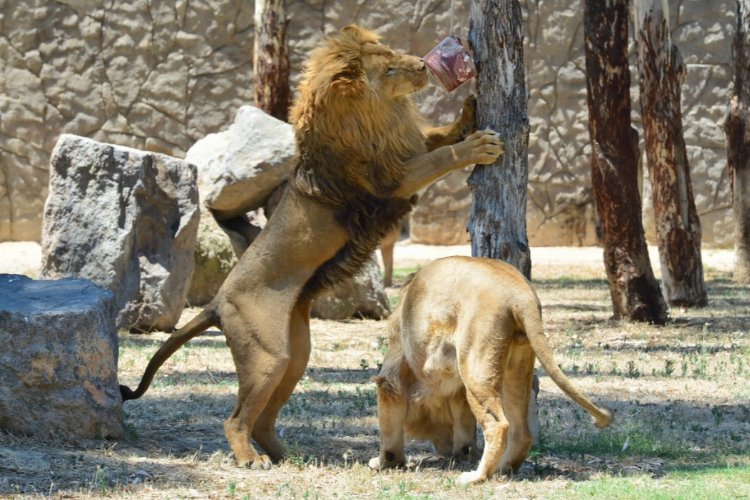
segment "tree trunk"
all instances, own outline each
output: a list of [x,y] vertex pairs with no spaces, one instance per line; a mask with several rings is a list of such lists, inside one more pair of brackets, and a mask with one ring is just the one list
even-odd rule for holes
[[526,229],[526,202],[528,175],[528,149],[529,127],[523,53],[523,34],[521,10],[518,0],[474,0],[472,4],[469,37],[477,69],[477,126],[482,129],[491,128],[499,133],[504,142],[504,153],[496,164],[475,167],[468,181],[474,199],[468,223],[472,246],[472,255],[502,259],[513,265],[530,279],[531,262]]
[[668,320],[667,306],[651,267],[641,217],[641,201],[638,185],[638,136],[631,124],[630,75],[627,52],[628,40],[628,0],[584,0],[584,29],[590,140],[592,149],[592,183],[602,231],[605,264],[615,318],[663,324]]
[[725,124],[728,164],[732,188],[735,225],[735,257],[733,278],[737,282],[746,284],[750,282],[750,128],[748,124],[750,120],[750,0],[738,0],[736,27],[733,50],[734,56],[734,92],[730,100],[727,119]]
[[287,21],[286,17],[285,0],[256,0],[255,5],[255,33],[253,67],[253,86],[254,98],[256,106],[272,116],[287,122],[290,101],[289,78],[290,69],[286,33]]
[[683,133],[680,98],[685,69],[677,47],[671,44],[668,22],[668,9],[666,0],[636,0],[638,28],[637,32],[640,80],[640,100],[645,137],[648,166],[653,189],[653,201],[656,218],[656,229],[664,288],[668,304],[682,306],[704,306],[707,302],[701,257],[701,228],[694,201]]

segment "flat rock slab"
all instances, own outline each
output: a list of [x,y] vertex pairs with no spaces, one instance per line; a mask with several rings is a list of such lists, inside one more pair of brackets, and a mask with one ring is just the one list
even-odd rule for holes
[[81,277],[88,279],[113,292],[118,313],[117,327],[136,331],[169,330],[176,324],[185,305],[194,264],[193,255],[199,220],[198,194],[195,167],[178,158],[103,143],[73,135],[62,135],[58,141],[51,158],[49,195],[45,206],[42,245],[42,276],[46,278]]
[[114,300],[110,292],[85,279],[35,280],[19,275],[0,274],[0,428],[13,432],[70,439],[81,438],[118,438],[123,436],[122,404],[117,381],[117,365],[118,347]]

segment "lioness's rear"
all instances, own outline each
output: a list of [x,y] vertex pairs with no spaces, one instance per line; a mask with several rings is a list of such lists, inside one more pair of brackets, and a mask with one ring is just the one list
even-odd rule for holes
[[466,483],[485,480],[499,469],[503,472],[520,467],[532,444],[527,420],[536,356],[557,386],[592,415],[598,427],[606,427],[612,420],[610,412],[595,405],[575,387],[557,366],[542,330],[541,307],[533,287],[515,268],[499,260],[461,257],[450,257],[432,262],[417,273],[402,292],[400,303],[391,320],[390,343],[378,381],[378,404],[381,432],[381,454],[369,463],[374,468],[379,469],[403,463],[403,433],[432,440],[440,454],[460,455],[473,445],[475,421],[466,414],[475,416],[484,430],[485,444],[481,460],[476,470],[462,474],[458,481]]

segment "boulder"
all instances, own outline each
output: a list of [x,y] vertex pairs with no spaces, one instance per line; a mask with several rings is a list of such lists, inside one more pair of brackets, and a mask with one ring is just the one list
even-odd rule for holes
[[111,293],[84,279],[66,279],[54,281],[35,281],[25,276],[0,274],[0,393],[0,428],[13,432],[60,438],[118,438],[123,435],[122,406],[117,379],[117,364],[118,348],[114,301]]
[[252,106],[242,106],[237,113],[233,124],[225,131],[209,135],[195,143],[188,152],[185,159],[198,167],[198,184],[203,205],[212,211],[218,220],[240,216],[263,205],[272,192],[287,178],[295,162],[296,152],[294,133],[291,125],[279,120]]
[[197,166],[200,198],[206,213],[201,217],[194,257],[194,276],[187,301],[192,305],[203,305],[212,298],[240,256],[258,234],[265,220],[250,222],[248,212],[261,210],[273,193],[287,178],[294,165],[296,152],[294,133],[291,125],[281,121],[252,106],[242,106],[236,114],[234,122],[224,131],[208,135],[194,144],[187,153],[186,161]]
[[200,217],[200,223],[198,231],[198,236],[194,252],[195,268],[193,272],[188,295],[188,303],[192,306],[200,306],[206,304],[212,299],[227,276],[238,260],[232,245],[226,234],[216,222],[210,212],[202,211]]
[[312,316],[323,319],[338,320],[345,319],[357,316],[375,319],[382,319],[387,317],[390,313],[389,301],[380,274],[380,269],[374,253],[359,274],[338,284],[335,288],[325,291],[315,299],[311,312]]
[[78,136],[62,135],[58,141],[51,157],[49,195],[45,208],[42,243],[42,276],[47,278],[84,277],[111,291],[114,295],[118,327],[137,331],[170,330],[176,325],[185,304],[193,268],[193,255],[199,219],[198,196],[195,167],[182,160],[163,155],[101,143]]

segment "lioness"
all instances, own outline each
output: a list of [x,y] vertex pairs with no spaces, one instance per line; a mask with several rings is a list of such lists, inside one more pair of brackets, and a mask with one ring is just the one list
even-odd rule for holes
[[477,419],[483,429],[485,444],[481,460],[476,470],[459,475],[460,484],[485,480],[498,470],[505,472],[519,467],[527,456],[532,439],[527,425],[535,355],[555,383],[593,416],[597,427],[605,428],[613,421],[610,411],[596,406],[575,387],[557,365],[543,333],[540,303],[532,286],[513,266],[499,260],[463,257],[448,257],[432,262],[420,270],[402,290],[399,305],[389,320],[390,332],[389,346],[379,376],[375,378],[378,388],[378,407],[381,441],[379,456],[370,460],[369,466],[377,470],[404,464],[404,434],[432,441],[440,455],[464,456],[476,449],[475,432]]
[[[282,458],[286,450],[274,431],[277,415],[305,370],[310,352],[309,313],[311,300],[320,290],[356,273],[381,241],[411,208],[415,193],[450,171],[474,164],[493,164],[502,152],[501,141],[496,132],[487,130],[475,132],[472,102],[466,104],[461,118],[452,125],[421,131],[420,121],[409,96],[427,84],[426,64],[418,57],[399,54],[379,42],[378,35],[356,26],[349,26],[329,37],[310,56],[291,115],[300,159],[289,180],[289,187],[261,234],[245,252],[216,295],[200,314],[166,340],[150,361],[136,391],[120,386],[124,401],[143,396],[160,365],[183,344],[213,325],[222,328],[236,365],[239,385],[236,407],[223,426],[238,465],[267,469],[273,460]],[[250,439],[255,440],[267,454],[257,452]]]

